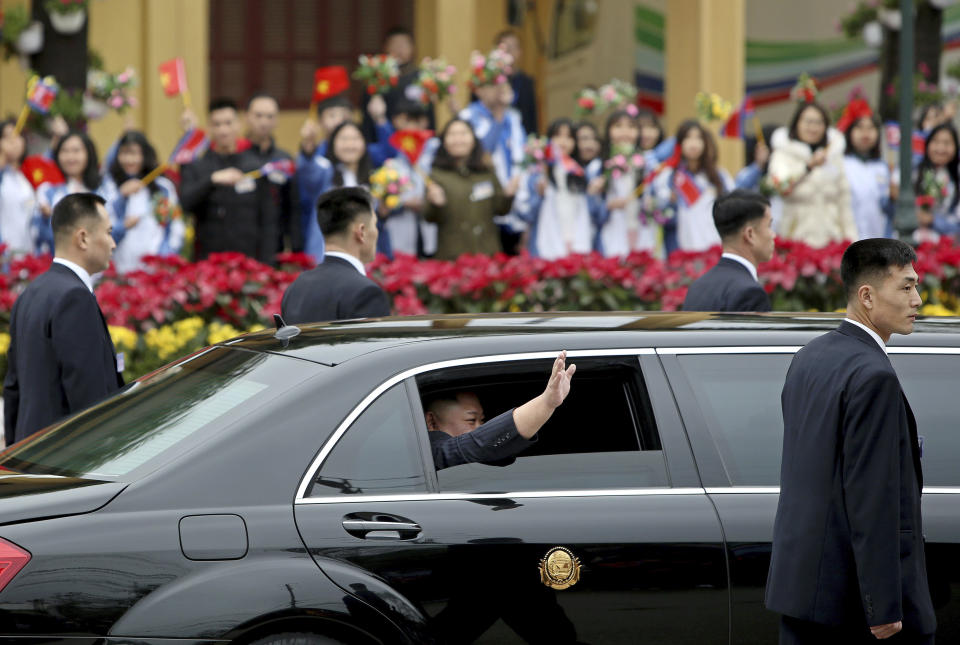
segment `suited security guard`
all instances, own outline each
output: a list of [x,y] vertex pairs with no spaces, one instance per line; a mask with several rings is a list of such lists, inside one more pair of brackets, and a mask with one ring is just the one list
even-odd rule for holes
[[772,217],[768,199],[758,193],[744,190],[735,190],[716,199],[713,208],[713,221],[723,243],[723,254],[718,264],[698,279],[689,287],[682,309],[686,311],[747,312],[765,312],[771,310],[770,299],[758,280],[757,265],[770,260],[775,250],[775,235],[772,229]]
[[360,187],[334,188],[319,197],[316,208],[319,227],[324,237],[326,247],[322,263],[314,269],[303,272],[285,292],[281,303],[282,317],[290,324],[386,316],[390,316],[390,305],[386,293],[375,283],[366,276],[364,265],[375,258],[378,234],[377,219],[369,192]]
[[916,255],[910,246],[893,239],[867,239],[852,244],[842,257],[841,274],[848,297],[847,319],[835,330],[815,339],[797,353],[790,366],[782,394],[784,430],[780,493],[765,600],[767,608],[782,614],[780,643],[857,644],[891,638],[891,643],[933,644],[936,621],[928,588],[921,520],[922,475],[916,422],[884,347],[892,333],[911,334],[921,299],[917,291]]
[[105,320],[94,295],[91,275],[108,269],[114,245],[110,218],[101,197],[92,193],[77,193],[63,198],[53,210],[51,221],[57,254],[49,270],[29,284],[16,301],[12,310],[7,374],[4,383],[5,438],[7,446],[26,437],[63,417],[83,409],[119,390],[124,383]]

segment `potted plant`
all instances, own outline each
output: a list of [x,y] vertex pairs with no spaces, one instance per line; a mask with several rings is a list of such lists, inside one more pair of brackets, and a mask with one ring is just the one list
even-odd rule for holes
[[43,46],[43,25],[38,21],[32,20],[28,8],[23,5],[13,5],[4,14],[2,36],[2,42],[6,59],[19,55],[29,55],[39,52]]
[[66,35],[78,33],[82,29],[86,19],[88,0],[48,0],[43,4],[50,18],[51,26],[58,32]]
[[131,91],[137,84],[136,74],[132,67],[127,67],[124,71],[114,74],[98,69],[89,69],[87,76],[87,90],[83,98],[83,110],[86,117],[90,119],[100,119],[112,108],[121,114],[129,107],[135,107],[137,102]]

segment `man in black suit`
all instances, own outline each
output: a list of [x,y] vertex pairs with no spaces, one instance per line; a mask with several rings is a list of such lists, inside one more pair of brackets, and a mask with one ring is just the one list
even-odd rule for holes
[[101,197],[91,193],[77,193],[63,198],[53,210],[51,220],[57,254],[49,270],[29,284],[16,301],[12,310],[7,372],[4,383],[5,438],[7,445],[17,442],[63,417],[86,408],[123,387],[122,372],[104,319],[93,292],[91,275],[108,269],[114,245],[110,218]]
[[366,276],[364,266],[375,258],[377,238],[377,219],[369,193],[359,186],[331,190],[321,196],[317,203],[317,219],[326,244],[323,262],[314,269],[303,272],[285,292],[282,301],[282,317],[290,324],[348,319],[389,316],[390,306],[387,296],[381,288]]
[[237,134],[239,127],[238,107],[231,99],[222,98],[211,101],[208,116],[211,148],[199,159],[181,168],[181,200],[184,210],[193,213],[196,219],[195,252],[196,259],[205,259],[210,253],[239,252],[268,264],[274,264],[279,227],[277,207],[267,183],[269,179],[263,177],[255,179],[249,174],[262,166],[260,154],[248,149],[239,151]]
[[771,310],[769,298],[758,281],[757,266],[771,259],[775,246],[775,235],[772,229],[772,218],[768,200],[760,194],[743,190],[736,190],[716,199],[713,208],[713,219],[723,245],[723,254],[718,264],[698,279],[689,287],[682,309],[687,311],[748,312],[762,312]]
[[566,352],[562,351],[554,362],[551,375],[543,393],[522,405],[485,422],[483,410],[478,398],[472,392],[461,392],[433,399],[428,406],[426,421],[436,470],[463,464],[479,462],[494,465],[509,465],[515,456],[536,440],[536,434],[552,415],[569,393],[571,380],[577,365],[565,366]]
[[521,69],[523,57],[523,51],[519,34],[513,30],[506,30],[499,33],[494,40],[495,47],[503,47],[513,58],[512,73],[509,79],[514,95],[512,106],[519,111],[524,129],[527,134],[538,134],[538,119],[537,98],[535,80]]
[[921,520],[922,472],[916,422],[885,349],[891,333],[910,334],[922,302],[917,290],[916,256],[911,247],[897,240],[869,239],[853,243],[843,255],[841,272],[848,299],[847,318],[837,329],[810,342],[792,360],[782,394],[784,429],[780,493],[766,593],[766,607],[782,614],[780,643],[867,643],[897,635],[891,643],[933,643],[936,621],[928,588]]

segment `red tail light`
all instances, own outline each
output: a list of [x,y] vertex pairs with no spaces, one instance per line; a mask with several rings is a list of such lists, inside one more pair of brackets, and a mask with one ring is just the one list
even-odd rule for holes
[[31,558],[31,553],[10,542],[0,538],[0,591],[2,591],[5,587],[28,562]]

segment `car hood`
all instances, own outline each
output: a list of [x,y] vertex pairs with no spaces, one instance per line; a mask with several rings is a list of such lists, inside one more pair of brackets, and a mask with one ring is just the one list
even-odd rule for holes
[[99,509],[110,501],[128,485],[124,482],[110,482],[62,476],[11,473],[0,475],[0,525],[85,513]]

